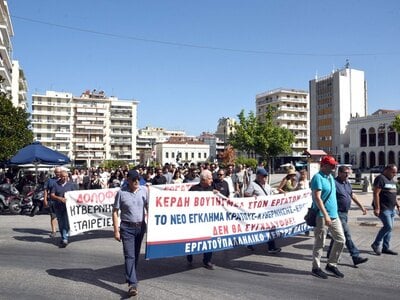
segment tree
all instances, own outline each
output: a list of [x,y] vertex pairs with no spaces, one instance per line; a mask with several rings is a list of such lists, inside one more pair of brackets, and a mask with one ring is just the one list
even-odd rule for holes
[[256,153],[270,162],[271,158],[277,156],[281,154],[287,154],[291,152],[291,146],[295,140],[294,136],[292,132],[286,128],[274,125],[274,116],[276,113],[276,109],[271,106],[269,106],[265,115],[264,123],[260,121],[258,134],[256,138]]
[[236,149],[250,153],[253,151],[263,159],[265,159],[270,163],[272,158],[278,155],[292,152],[291,151],[291,146],[295,139],[292,132],[286,128],[274,125],[274,117],[276,113],[276,109],[270,106],[264,116],[264,120],[263,121],[255,117],[253,112],[250,112],[246,120],[243,109],[238,116],[240,122],[235,125],[236,132],[230,137],[229,142]]
[[256,117],[251,110],[247,118],[243,109],[238,115],[239,122],[235,124],[235,133],[230,135],[229,139],[229,143],[236,149],[242,151],[246,153],[248,157],[251,157],[251,154],[254,153],[256,142],[255,138],[257,130],[259,123]]
[[18,108],[14,107],[11,101],[6,94],[0,92],[0,161],[4,161],[9,159],[16,154],[18,150],[33,142],[33,132],[29,129],[30,125],[29,114],[23,109],[19,107]]
[[396,132],[400,133],[400,114],[396,116],[394,122],[393,120],[392,126],[396,131]]

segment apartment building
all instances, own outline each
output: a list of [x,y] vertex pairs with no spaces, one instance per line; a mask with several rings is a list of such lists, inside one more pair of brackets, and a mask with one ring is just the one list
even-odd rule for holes
[[76,165],[97,166],[105,160],[122,160],[130,162],[136,162],[137,106],[139,102],[132,100],[120,100],[113,96],[107,97],[103,91],[87,90],[79,96],[74,96],[70,93],[47,91],[45,95],[32,95],[32,127],[35,139],[41,141],[43,145],[47,146],[69,156]]
[[236,121],[234,118],[228,117],[223,117],[218,120],[217,129],[215,133],[215,136],[220,140],[222,140],[225,146],[227,145],[229,140],[229,136],[235,132],[235,127]]
[[12,47],[11,38],[14,34],[9,12],[8,7],[7,1],[0,0],[0,76],[2,80],[0,83],[0,92],[7,93],[11,93],[12,77],[12,56],[11,58],[12,51]]
[[295,142],[292,145],[292,153],[287,155],[294,158],[302,156],[305,150],[309,149],[309,142],[310,138],[309,127],[309,95],[307,91],[292,89],[279,88],[256,95],[256,115],[262,122],[269,106],[276,108],[276,112],[274,122],[276,126],[286,128],[292,132],[295,138]]
[[19,61],[13,60],[12,63],[12,78],[11,93],[11,97],[13,104],[13,106],[18,107],[20,107],[26,110],[28,109],[27,92],[28,88],[27,81],[25,77],[25,74],[19,63]]
[[345,68],[333,72],[326,76],[314,79],[309,81],[310,99],[310,122],[311,142],[310,149],[318,149],[335,156],[340,161],[342,161],[341,145],[345,143],[344,136],[348,123],[353,117],[363,117],[367,115],[367,88],[363,71],[351,69],[347,63]]
[[31,118],[32,130],[34,135],[34,139],[39,141],[44,145],[50,148],[58,151],[66,155],[72,160],[73,119],[72,121],[72,94],[63,92],[47,91],[45,95],[36,94],[32,95],[32,109]]
[[147,164],[151,162],[155,162],[157,157],[156,158],[155,145],[158,143],[162,143],[168,141],[172,137],[185,137],[186,135],[185,131],[177,130],[167,130],[163,128],[159,127],[146,126],[145,128],[139,129],[136,141],[137,143],[137,161],[143,164]]

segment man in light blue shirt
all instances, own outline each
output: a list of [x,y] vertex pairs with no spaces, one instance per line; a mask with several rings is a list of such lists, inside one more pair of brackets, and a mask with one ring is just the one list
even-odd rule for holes
[[332,156],[326,156],[322,158],[320,165],[320,171],[314,175],[311,181],[311,186],[313,202],[313,208],[318,210],[314,232],[315,239],[314,243],[313,252],[312,275],[326,280],[328,276],[320,267],[320,262],[327,233],[329,230],[334,241],[328,260],[328,262],[325,269],[336,277],[343,278],[344,274],[339,271],[337,267],[337,264],[344,247],[345,241],[342,225],[338,216],[338,208],[336,196],[336,189],[334,179],[332,175],[333,170],[336,168],[337,163]]

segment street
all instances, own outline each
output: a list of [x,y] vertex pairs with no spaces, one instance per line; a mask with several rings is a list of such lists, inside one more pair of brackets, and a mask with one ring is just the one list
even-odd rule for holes
[[[266,254],[266,244],[256,245],[253,252],[244,247],[214,253],[213,260],[217,270],[211,271],[202,267],[202,255],[194,256],[193,268],[188,266],[184,257],[144,261],[144,244],[138,269],[139,285],[139,299],[201,299],[207,297],[214,299],[346,299],[396,299],[399,290],[400,274],[399,256],[382,255],[377,257],[369,248],[381,224],[373,216],[370,206],[372,193],[359,194],[359,198],[369,209],[368,215],[363,217],[360,210],[355,207],[350,212],[350,223],[354,242],[360,250],[362,256],[370,258],[368,262],[355,268],[347,251],[343,253],[339,268],[345,275],[344,279],[330,277],[326,280],[311,276],[311,254],[313,243],[313,235],[307,236],[301,235],[277,241],[278,246],[282,247],[282,252],[275,255]],[[56,245],[58,239],[49,238],[49,215],[40,215],[33,217],[2,214],[0,218],[1,229],[0,234],[0,299],[122,299],[126,297],[127,286],[124,282],[124,271],[122,251],[122,244],[113,239],[112,229],[91,232],[72,237],[67,248],[59,249]],[[400,251],[400,221],[397,215],[391,246],[393,250]],[[322,267],[325,267],[326,257],[322,261]]]

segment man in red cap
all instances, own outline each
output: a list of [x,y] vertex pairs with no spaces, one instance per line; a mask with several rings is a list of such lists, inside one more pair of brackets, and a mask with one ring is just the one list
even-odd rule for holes
[[314,229],[314,234],[315,238],[313,250],[312,275],[326,280],[328,276],[320,267],[320,261],[322,254],[326,236],[328,231],[329,230],[334,242],[331,249],[327,264],[325,269],[336,277],[343,278],[344,274],[339,271],[337,267],[337,264],[345,244],[345,238],[341,222],[338,216],[338,208],[336,196],[336,189],[334,179],[332,174],[336,167],[337,163],[333,156],[324,156],[320,163],[320,171],[314,175],[311,181],[311,186],[313,202],[312,207],[317,210],[316,226]]

